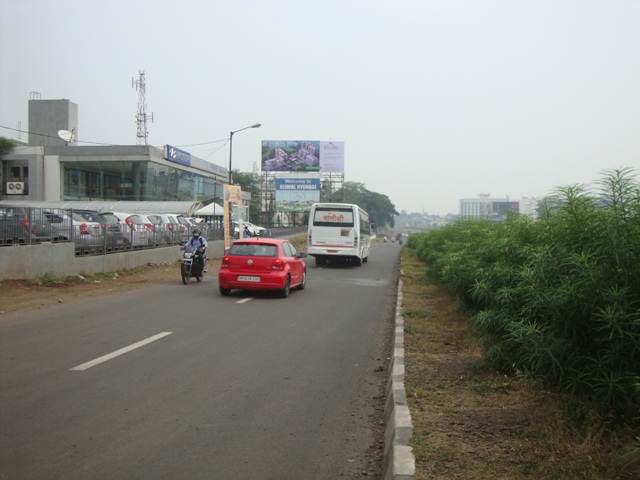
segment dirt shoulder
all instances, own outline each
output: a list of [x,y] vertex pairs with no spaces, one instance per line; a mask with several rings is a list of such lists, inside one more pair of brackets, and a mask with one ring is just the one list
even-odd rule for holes
[[566,420],[559,397],[522,376],[506,376],[483,368],[483,353],[455,299],[442,288],[426,281],[424,264],[418,260],[412,250],[405,248],[402,255],[404,298],[407,396],[414,423],[413,447],[416,458],[416,479],[510,479],[610,479],[637,478],[637,452],[621,454],[631,438],[630,432],[621,431],[619,437],[604,438],[598,420],[578,428]]
[[[98,296],[109,295],[158,284],[181,284],[179,269],[179,263],[167,265],[149,265],[131,270],[85,276],[80,275],[64,278],[53,278],[45,277],[41,279],[32,281],[18,280],[9,280],[0,282],[0,316],[6,314],[19,311],[44,308],[49,305],[61,303],[74,303]],[[219,260],[212,259],[208,261],[208,275],[217,272]]]

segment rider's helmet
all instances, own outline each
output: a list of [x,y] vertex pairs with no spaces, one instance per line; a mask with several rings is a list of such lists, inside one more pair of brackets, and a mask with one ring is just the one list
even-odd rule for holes
[[192,234],[194,238],[198,238],[201,234],[200,230],[198,229],[194,229],[192,233]]

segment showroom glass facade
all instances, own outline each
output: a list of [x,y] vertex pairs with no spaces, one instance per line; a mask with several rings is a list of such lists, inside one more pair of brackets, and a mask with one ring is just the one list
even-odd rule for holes
[[64,200],[96,200],[161,201],[195,201],[207,199],[221,199],[223,195],[223,185],[211,178],[149,161],[92,161],[88,162],[61,162],[62,170],[62,196]]

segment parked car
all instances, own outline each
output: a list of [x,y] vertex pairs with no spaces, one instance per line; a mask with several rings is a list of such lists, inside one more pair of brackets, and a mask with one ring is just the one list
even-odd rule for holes
[[273,290],[278,291],[283,298],[288,296],[292,287],[304,289],[306,285],[306,264],[304,260],[306,253],[298,253],[289,241],[282,239],[255,239],[235,240],[222,260],[218,276],[220,294],[224,296],[229,295],[232,289],[255,290]]
[[111,223],[116,223],[120,224],[122,232],[129,241],[132,247],[148,247],[154,243],[155,226],[147,219],[146,215],[121,212],[105,212],[101,214]]
[[184,218],[184,216],[179,214],[169,214],[169,216],[177,222],[177,228],[178,236],[177,241],[180,243],[184,243],[189,239],[191,229],[188,223]]
[[71,216],[73,228],[73,240],[77,250],[93,251],[105,248],[105,239],[101,224],[98,222],[88,221],[81,215],[75,212],[73,212]]
[[180,238],[179,225],[177,220],[174,216],[167,214],[149,214],[147,217],[150,222],[155,225],[155,231],[157,235],[157,242],[168,244],[180,243]]
[[51,224],[54,240],[73,240],[77,250],[95,250],[104,247],[104,240],[100,223],[86,220],[83,216],[73,211],[70,214],[66,211],[48,210],[43,210],[42,213]]
[[46,218],[46,220],[50,226],[51,236],[53,241],[70,241],[73,237],[73,223],[71,217],[62,211],[48,210],[34,210],[31,216],[34,217],[34,214],[42,218]]
[[123,229],[124,224],[120,224],[113,215],[105,215],[96,211],[88,210],[73,210],[73,213],[78,215],[86,221],[91,222],[98,222],[101,226],[101,232],[103,236],[102,240],[108,250],[114,250],[127,248],[129,245],[129,237],[125,236]]
[[244,222],[245,225],[247,225],[252,235],[253,236],[257,236],[261,237],[265,235],[266,229],[263,227],[258,226],[249,222]]
[[45,242],[45,241],[53,241],[54,229],[48,219],[35,209],[30,209],[22,207],[2,207],[0,210],[0,236],[3,244],[21,244]]

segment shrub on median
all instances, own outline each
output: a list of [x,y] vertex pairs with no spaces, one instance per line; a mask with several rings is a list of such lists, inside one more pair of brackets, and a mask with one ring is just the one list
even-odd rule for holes
[[594,401],[605,411],[620,414],[636,412],[640,402],[640,190],[631,170],[619,170],[606,174],[596,195],[579,186],[563,188],[543,206],[540,219],[534,222],[523,216],[515,216],[502,224],[483,221],[463,221],[442,229],[411,237],[409,244],[428,265],[430,274],[456,293],[473,312],[472,325],[479,332],[490,362],[498,368],[524,371],[572,393]]

